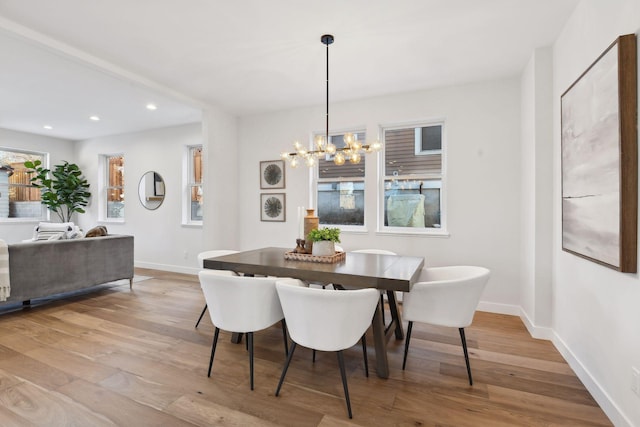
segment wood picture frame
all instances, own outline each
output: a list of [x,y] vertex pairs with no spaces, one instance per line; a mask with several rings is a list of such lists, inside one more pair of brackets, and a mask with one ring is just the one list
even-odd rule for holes
[[270,160],[268,161],[260,161],[260,189],[285,189],[285,167],[284,160]]
[[637,268],[637,223],[638,201],[637,182],[638,178],[637,117],[637,50],[635,33],[618,37],[605,51],[561,96],[562,215],[562,250],[622,272],[636,273]]
[[286,193],[260,193],[260,209],[261,221],[266,222],[286,222]]

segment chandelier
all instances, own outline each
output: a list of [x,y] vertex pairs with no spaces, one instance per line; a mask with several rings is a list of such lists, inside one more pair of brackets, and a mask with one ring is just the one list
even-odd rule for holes
[[345,146],[337,148],[331,141],[329,135],[329,45],[334,42],[334,35],[325,34],[321,37],[321,41],[326,47],[326,120],[325,135],[319,135],[315,138],[313,150],[309,150],[302,144],[298,141],[293,143],[295,151],[291,152],[282,152],[281,158],[287,161],[292,168],[296,168],[301,160],[309,167],[314,167],[317,163],[317,159],[324,157],[328,159],[333,158],[333,162],[337,165],[343,165],[347,160],[353,164],[359,164],[363,155],[381,150],[381,143],[377,141],[370,144],[363,144],[353,133],[345,133],[343,137]]

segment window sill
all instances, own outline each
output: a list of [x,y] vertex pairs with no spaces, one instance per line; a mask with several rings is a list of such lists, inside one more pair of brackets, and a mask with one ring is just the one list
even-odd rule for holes
[[45,218],[4,218],[0,219],[0,224],[37,224],[40,222],[51,222],[49,219]]
[[375,235],[398,236],[410,236],[432,238],[449,238],[450,234],[445,230],[427,230],[419,231],[411,229],[404,230],[395,229],[391,230],[378,230]]
[[181,225],[182,227],[187,228],[202,228],[203,226],[203,222],[183,222]]

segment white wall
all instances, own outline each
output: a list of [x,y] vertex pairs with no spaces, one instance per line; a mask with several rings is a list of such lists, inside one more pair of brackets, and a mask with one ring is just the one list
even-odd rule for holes
[[[203,143],[202,126],[198,123],[127,134],[97,138],[77,143],[77,161],[91,184],[94,195],[86,214],[81,216],[78,221],[85,231],[99,224],[106,225],[110,234],[127,234],[135,236],[135,265],[141,267],[192,273],[197,271],[197,254],[203,250],[202,227],[182,226],[182,163],[184,146]],[[125,223],[99,222],[99,205],[98,201],[99,154],[123,153],[125,158]],[[138,198],[138,182],[146,171],[157,171],[165,181],[165,200],[157,210],[148,210],[142,206]]]
[[[343,232],[341,245],[348,250],[367,247],[384,248],[408,255],[424,256],[427,265],[472,264],[487,266],[492,270],[492,276],[483,298],[483,309],[519,314],[520,238],[520,87],[518,78],[500,80],[354,101],[330,106],[331,129],[366,128],[368,139],[378,136],[380,125],[435,118],[445,118],[447,139],[447,184],[446,205],[450,238],[441,238],[376,234],[376,192],[369,190],[365,196],[367,232],[358,234]],[[258,161],[278,159],[281,152],[290,149],[294,140],[309,141],[309,131],[322,131],[324,124],[324,104],[314,107],[239,118],[239,164],[242,169],[239,179],[238,219],[241,249],[269,246],[294,247],[296,234],[296,206],[309,206],[309,175],[306,167],[286,170],[286,223],[269,223],[260,221]],[[366,180],[371,189],[376,187],[376,159],[367,159]]]
[[521,211],[522,233],[521,238],[522,274],[522,286],[521,303],[523,312],[522,317],[530,332],[534,337],[551,339],[551,328],[552,321],[552,215],[553,197],[551,192],[553,167],[553,97],[552,90],[553,84],[552,51],[550,47],[536,49],[524,70],[521,79],[521,125],[521,162],[522,168]]
[[[74,143],[70,141],[0,128],[0,147],[43,152],[49,153],[49,161],[51,166],[62,163],[65,160],[71,163],[76,163],[76,157],[74,151]],[[4,240],[8,243],[15,243],[32,237],[34,227],[39,222],[26,220],[18,222],[0,222],[0,239]],[[52,220],[57,221],[57,216],[53,213]]]
[[640,426],[640,398],[630,390],[632,366],[640,368],[640,284],[637,274],[623,274],[561,251],[561,237],[560,96],[619,35],[638,32],[640,25],[640,0],[583,0],[578,6],[554,46],[554,210],[554,252],[554,294],[553,298],[555,343],[614,423],[619,426],[628,425]]

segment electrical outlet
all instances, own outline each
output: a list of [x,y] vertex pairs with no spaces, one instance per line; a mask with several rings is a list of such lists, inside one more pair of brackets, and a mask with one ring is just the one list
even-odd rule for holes
[[637,367],[632,367],[632,380],[631,388],[639,397],[640,395],[640,369],[639,371]]

